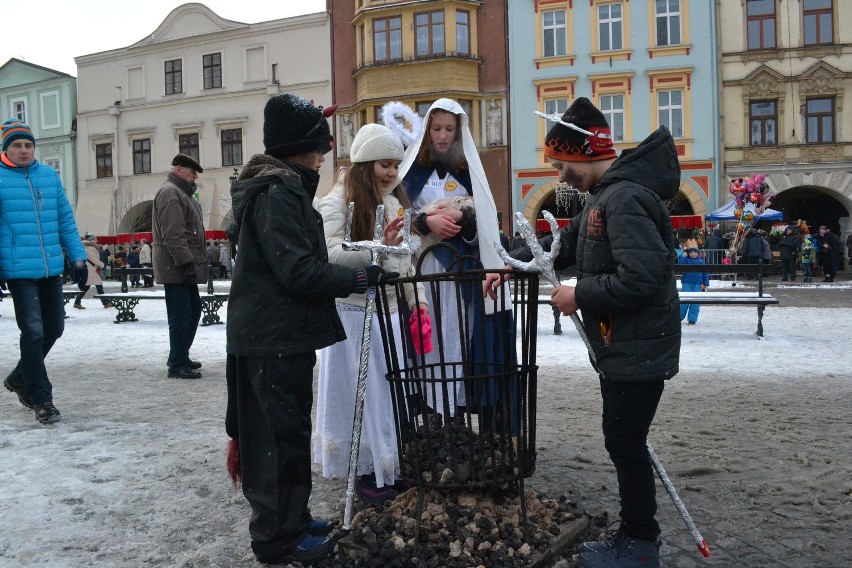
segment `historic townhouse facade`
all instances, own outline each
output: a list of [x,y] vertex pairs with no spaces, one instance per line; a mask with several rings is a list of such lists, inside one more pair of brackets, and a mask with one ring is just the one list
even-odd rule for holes
[[579,199],[562,188],[557,192],[557,173],[543,159],[543,138],[550,125],[533,114],[533,110],[561,115],[576,97],[587,96],[608,118],[618,151],[635,146],[661,125],[666,125],[673,133],[681,163],[682,181],[679,196],[671,203],[674,214],[703,215],[716,207],[721,201],[720,142],[718,119],[718,78],[716,56],[715,13],[711,2],[695,0],[532,0],[525,2],[509,1],[512,166],[514,204],[532,222],[546,208],[560,217],[569,217],[579,209]]
[[11,118],[17,118],[30,126],[37,141],[35,155],[38,161],[55,169],[59,174],[69,200],[73,205],[77,199],[76,160],[76,131],[75,114],[77,110],[77,80],[68,74],[43,67],[13,57],[0,67],[0,124]]
[[813,228],[823,224],[844,235],[851,231],[849,215],[852,210],[852,113],[843,113],[844,101],[852,100],[852,28],[847,27],[852,15],[852,0],[750,0],[746,2],[721,2],[723,100],[725,157],[725,171],[728,179],[756,173],[766,173],[771,190],[779,195],[771,206],[784,212],[786,220],[805,219]]
[[349,143],[357,130],[365,124],[378,121],[381,106],[390,101],[402,101],[422,115],[436,99],[446,97],[457,100],[466,110],[497,207],[503,219],[511,213],[508,138],[508,118],[506,36],[506,1],[496,0],[328,0],[332,23],[332,59],[334,99],[339,106],[336,117],[337,161],[342,166],[348,164]]
[[[163,182],[174,154],[181,152],[196,158],[204,168],[197,193],[207,229],[224,229],[230,222],[230,178],[254,153],[262,153],[263,108],[270,96],[288,91],[327,107],[332,103],[328,16],[325,12],[250,24],[222,19],[202,4],[192,3],[175,8],[151,35],[128,47],[74,58],[78,67],[78,141],[80,192],[76,214],[81,230],[101,234],[149,231],[151,200]],[[332,167],[328,162],[321,171],[324,184],[331,183]]]

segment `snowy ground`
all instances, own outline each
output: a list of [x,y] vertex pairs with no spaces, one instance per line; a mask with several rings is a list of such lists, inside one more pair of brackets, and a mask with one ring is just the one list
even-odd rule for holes
[[[103,309],[96,300],[85,299],[86,310],[67,309],[66,330],[47,361],[62,422],[45,428],[3,388],[0,400],[0,567],[255,566],[247,535],[248,508],[241,494],[232,490],[224,469],[224,325],[201,327],[191,355],[205,364],[203,380],[183,381],[166,379],[167,332],[164,302],[143,302],[137,307],[138,323],[113,324],[115,309]],[[671,503],[659,488],[660,518],[664,528],[663,564],[668,567],[717,566],[822,567],[851,565],[848,541],[852,519],[852,287],[843,283],[806,288],[773,286],[766,290],[782,298],[782,305],[767,308],[764,319],[766,338],[757,339],[755,308],[702,307],[698,326],[684,328],[680,375],[668,383],[650,438],[715,556],[702,560]],[[568,494],[592,512],[617,513],[614,471],[604,451],[599,426],[600,400],[584,348],[565,317],[562,336],[553,336],[550,311],[541,310],[538,341],[539,391],[537,472],[526,484],[552,496]],[[11,299],[0,302],[0,375],[5,376],[16,362],[18,334]],[[344,481],[316,479],[312,505],[315,516],[340,516]]]

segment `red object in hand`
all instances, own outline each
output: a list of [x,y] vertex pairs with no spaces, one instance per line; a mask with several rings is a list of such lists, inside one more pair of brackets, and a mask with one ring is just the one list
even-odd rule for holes
[[431,337],[431,319],[426,308],[422,307],[418,307],[411,315],[409,321],[409,325],[416,354],[419,355],[430,353],[433,349]]
[[232,480],[233,486],[236,488],[241,479],[241,467],[239,441],[236,439],[232,439],[227,443],[226,461],[226,465],[228,473]]

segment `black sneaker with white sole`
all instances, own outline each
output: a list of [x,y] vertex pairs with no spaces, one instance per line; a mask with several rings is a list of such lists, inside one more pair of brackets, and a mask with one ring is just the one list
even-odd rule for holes
[[60,421],[61,417],[60,413],[53,404],[51,401],[45,403],[34,405],[34,409],[37,421],[43,424],[51,424]]

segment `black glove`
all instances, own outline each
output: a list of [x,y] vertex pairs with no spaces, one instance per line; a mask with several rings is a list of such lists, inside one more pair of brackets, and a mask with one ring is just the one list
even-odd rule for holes
[[195,265],[191,262],[179,266],[180,272],[181,270],[182,282],[185,284],[197,284]]
[[5,280],[0,280],[0,290],[7,290],[7,285]]
[[356,269],[355,274],[356,282],[355,289],[355,293],[365,293],[368,287],[380,285],[390,279],[399,277],[399,273],[395,272],[386,272],[381,266],[375,265],[371,265],[363,269]]
[[88,271],[85,260],[78,260],[74,262],[73,269],[73,281],[79,285],[85,285],[88,278]]

